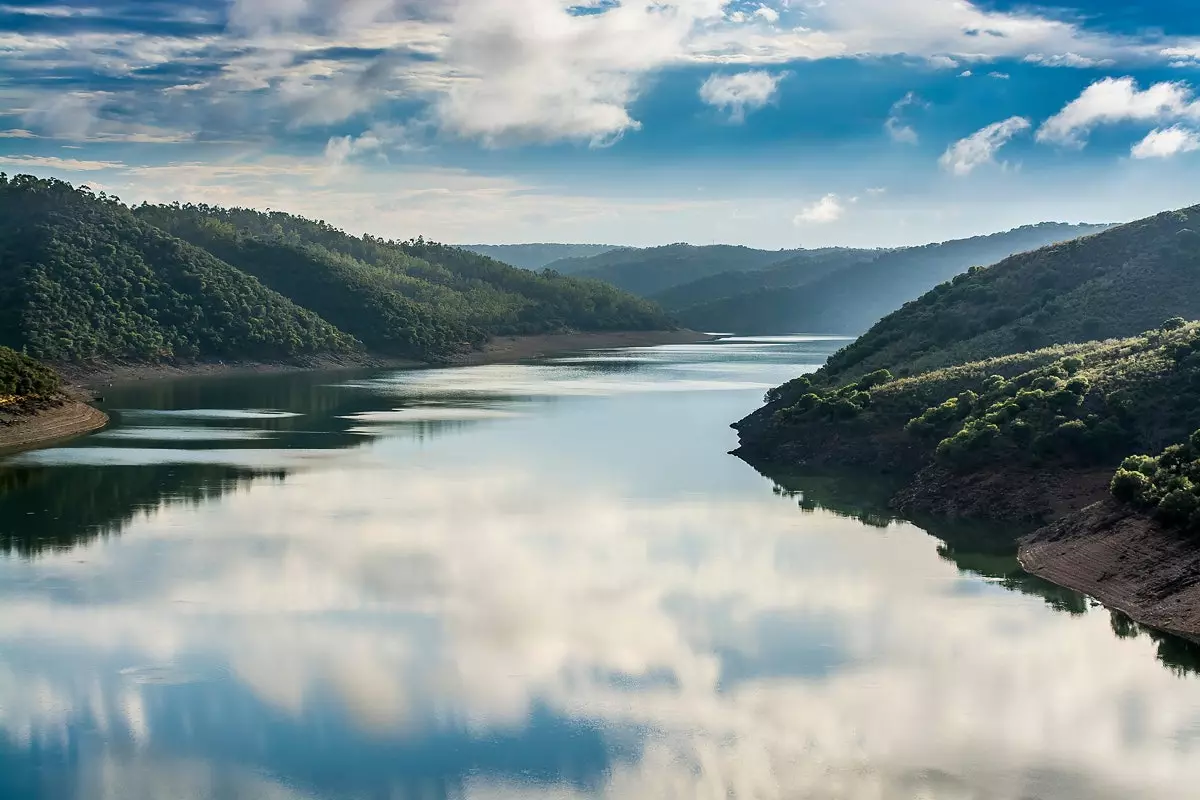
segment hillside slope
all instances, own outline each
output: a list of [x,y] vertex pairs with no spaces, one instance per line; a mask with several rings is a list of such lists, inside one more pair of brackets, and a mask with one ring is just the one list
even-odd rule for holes
[[321,223],[285,214],[189,205],[185,206],[142,206],[135,210],[139,217],[213,253],[361,339],[372,350],[430,360],[483,343],[489,336],[556,332],[566,330],[640,330],[669,328],[670,322],[657,306],[599,282],[530,272],[460,249],[418,240],[403,243],[350,235]]
[[888,313],[968,268],[991,264],[1018,253],[1104,230],[1104,226],[1094,226],[1045,223],[1001,233],[885,252],[790,289],[768,284],[751,291],[679,309],[677,315],[683,324],[698,329],[732,331],[740,333],[781,333],[800,332],[855,334],[865,330]]
[[831,358],[822,375],[834,381],[886,367],[898,373],[913,373],[970,360],[1031,349],[1045,344],[1130,335],[1156,325],[1169,316],[1200,319],[1200,206],[1162,214],[1108,230],[1102,233],[1015,256],[986,269],[977,270],[942,285],[880,321],[856,342]]
[[564,259],[549,264],[546,268],[562,273],[599,280],[644,297],[649,297],[672,287],[719,273],[759,269],[788,257],[792,251],[767,251],[732,245],[697,246],[686,244],[672,244],[653,248],[622,248],[584,259]]
[[462,249],[492,258],[504,263],[530,270],[540,270],[553,262],[565,259],[586,259],[618,248],[614,245],[588,244],[533,243],[505,245],[473,244],[458,245]]
[[24,350],[43,361],[77,361],[106,358],[144,360],[167,358],[289,358],[308,354],[356,352],[362,347],[349,335],[206,252],[141,221],[120,203],[58,181],[19,176],[0,180],[0,343]]
[[879,257],[884,251],[843,248],[829,248],[801,251],[784,260],[753,271],[727,271],[672,287],[650,297],[668,310],[675,312],[724,298],[753,293],[759,290],[789,288],[811,283],[838,271]]

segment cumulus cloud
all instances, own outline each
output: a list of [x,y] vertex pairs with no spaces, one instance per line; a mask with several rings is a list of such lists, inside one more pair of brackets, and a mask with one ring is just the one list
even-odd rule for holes
[[330,167],[335,168],[342,166],[354,156],[377,151],[383,146],[383,141],[372,133],[367,133],[357,138],[349,136],[331,138],[327,143],[325,150],[325,160]]
[[846,207],[839,195],[831,193],[826,195],[811,205],[801,210],[794,220],[795,224],[826,224],[834,222],[840,219],[845,215]]
[[1037,133],[1037,140],[1041,142],[1083,147],[1089,132],[1098,125],[1138,121],[1157,121],[1200,116],[1200,106],[1194,101],[1192,89],[1183,82],[1159,82],[1142,91],[1133,77],[1104,78],[1092,84],[1054,116],[1043,123]]
[[996,153],[1016,135],[1031,128],[1031,121],[1023,117],[1014,117],[989,125],[971,135],[951,145],[938,161],[942,168],[956,175],[963,176],[970,174],[977,167],[993,162]]
[[926,104],[913,92],[909,92],[903,98],[892,105],[884,125],[885,130],[893,141],[908,144],[918,144],[919,136],[913,127],[905,121],[905,115],[910,108],[923,108]]
[[1176,125],[1165,129],[1156,129],[1149,134],[1132,148],[1131,153],[1132,157],[1138,159],[1161,158],[1169,158],[1182,153],[1195,151],[1200,149],[1200,131]]
[[1093,68],[1113,65],[1115,61],[1109,58],[1094,58],[1071,52],[1058,54],[1048,54],[1035,53],[1027,55],[1023,60],[1028,63],[1051,67],[1088,68]]
[[728,75],[711,75],[700,88],[700,97],[706,104],[730,113],[731,121],[740,123],[744,120],[746,113],[763,107],[776,96],[779,84],[786,74],[773,74],[763,71],[751,71]]

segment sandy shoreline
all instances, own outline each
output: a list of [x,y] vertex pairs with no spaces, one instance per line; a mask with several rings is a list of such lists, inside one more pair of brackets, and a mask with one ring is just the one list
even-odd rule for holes
[[0,426],[0,454],[7,454],[18,451],[36,448],[96,431],[106,426],[110,418],[94,407],[70,398],[60,405],[31,411],[16,415],[7,415]]
[[[102,363],[91,365],[55,365],[69,385],[82,392],[97,391],[108,385],[197,376],[268,374],[320,370],[390,368],[401,369],[431,366],[423,362],[378,356],[365,356],[357,358],[312,358],[289,362],[194,362],[147,364],[139,363],[124,364]],[[556,354],[596,349],[710,342],[714,337],[688,330],[671,331],[636,331],[592,332],[496,337],[481,350],[473,352],[456,361],[455,365],[469,366],[517,361]]]

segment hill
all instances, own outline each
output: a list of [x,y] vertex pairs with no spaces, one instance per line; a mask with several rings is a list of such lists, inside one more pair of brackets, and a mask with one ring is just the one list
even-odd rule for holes
[[877,258],[883,251],[842,248],[830,248],[800,251],[781,261],[753,271],[727,271],[669,288],[650,297],[668,310],[675,312],[723,298],[750,294],[763,289],[789,288],[807,284],[851,266]]
[[[613,245],[587,244],[532,243],[505,245],[471,244],[459,245],[461,249],[492,258],[511,265],[532,270],[539,270],[553,262],[565,259],[586,258],[604,253],[617,248]],[[565,274],[570,274],[561,270]]]
[[282,213],[188,205],[143,206],[135,210],[139,217],[214,254],[358,337],[373,351],[432,360],[471,346],[478,346],[491,336],[555,332],[566,330],[645,330],[671,327],[668,318],[654,305],[599,282],[530,272],[463,250],[425,241],[391,242],[368,236],[356,238],[325,224]]
[[754,289],[676,309],[681,323],[697,329],[731,331],[739,333],[783,333],[800,332],[855,334],[864,331],[884,315],[970,267],[991,264],[1018,253],[1104,230],[1105,226],[1074,225],[1045,223],[1001,233],[871,254],[860,251],[862,258],[849,254],[849,264],[789,288],[780,289],[780,278],[799,273],[785,262],[765,271],[748,273],[747,280],[765,279]]
[[49,362],[200,360],[291,360],[314,357],[359,358],[368,353],[438,362],[483,345],[491,336],[553,333],[563,331],[663,330],[673,327],[658,306],[602,283],[519,269],[463,250],[424,241],[398,242],[349,235],[326,224],[284,214],[198,206],[143,206],[132,210],[114,199],[50,179],[0,176],[0,341]]
[[1064,506],[1080,506],[1104,496],[1113,472],[1130,453],[1155,452],[1189,437],[1200,425],[1200,324],[1174,319],[1151,331],[1129,338],[1054,347],[988,359],[899,379],[883,369],[841,386],[815,384],[806,376],[769,392],[766,406],[738,424],[744,457],[766,463],[879,467],[913,479],[894,501],[905,510],[1012,518],[1052,518]]
[[349,353],[361,349],[359,343],[324,320],[263,286],[258,280],[140,220],[119,202],[55,181],[19,176],[0,178],[0,341],[45,361],[79,361],[101,358],[151,360],[169,357],[287,358],[316,353]]
[[793,251],[767,251],[732,245],[697,246],[686,244],[673,244],[652,248],[619,248],[593,257],[564,259],[548,264],[547,268],[563,274],[569,274],[603,281],[643,297],[649,297],[675,286],[724,272],[756,270],[786,258]]
[[956,363],[1030,349],[1050,343],[1133,335],[1169,317],[1200,318],[1200,218],[1200,206],[1121,225],[1099,234],[1012,257],[986,269],[974,270],[938,287],[880,321],[857,341],[830,359],[822,374],[835,382],[885,366],[895,372],[912,374]]

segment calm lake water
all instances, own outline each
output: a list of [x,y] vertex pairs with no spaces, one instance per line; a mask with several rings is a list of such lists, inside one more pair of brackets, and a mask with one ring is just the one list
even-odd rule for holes
[[1200,685],[1194,648],[1146,632],[1085,599],[1020,573],[1010,530],[892,521],[871,482],[842,477],[764,476],[726,453],[737,441],[728,424],[756,407],[765,389],[819,364],[841,341],[794,337],[592,353],[529,364],[367,374],[328,373],[161,382],[107,392],[116,425],[98,436],[0,461],[0,798],[144,798],[811,798],[815,800],[1175,800],[1200,793]]

